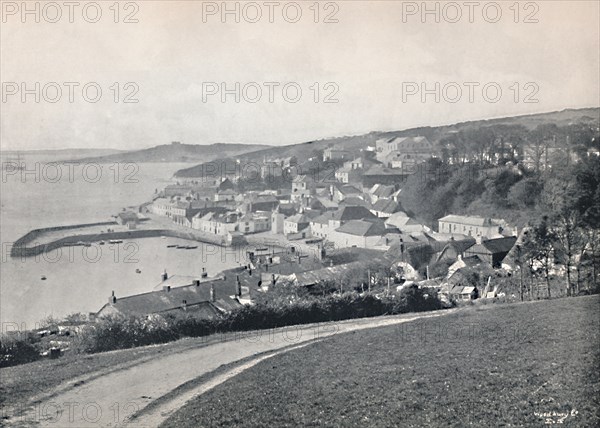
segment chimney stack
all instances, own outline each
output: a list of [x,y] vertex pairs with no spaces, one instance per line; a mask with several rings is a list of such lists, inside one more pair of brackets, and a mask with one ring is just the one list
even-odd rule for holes
[[168,292],[170,292],[171,287],[167,285],[168,286],[163,286],[163,291]]
[[114,290],[113,289],[112,294],[109,298],[109,303],[111,304],[115,304],[117,300],[117,298],[116,298]]
[[167,280],[168,279],[168,275],[166,269],[165,269],[162,275],[162,280],[163,282]]

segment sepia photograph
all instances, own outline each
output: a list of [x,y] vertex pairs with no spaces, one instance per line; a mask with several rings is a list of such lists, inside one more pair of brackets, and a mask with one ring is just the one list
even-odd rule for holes
[[0,427],[111,428],[316,427],[600,427],[600,1],[594,0],[403,1],[399,0],[131,0],[0,0]]

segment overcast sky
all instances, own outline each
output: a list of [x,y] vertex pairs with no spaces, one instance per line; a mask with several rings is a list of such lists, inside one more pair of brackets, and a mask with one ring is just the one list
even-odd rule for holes
[[[494,24],[496,10],[481,1],[469,21],[469,9],[460,1],[462,17],[455,24],[457,9],[440,5],[440,22],[436,24],[434,15],[408,14],[422,3],[384,1],[320,3],[317,21],[312,1],[298,3],[303,14],[296,24],[293,4],[282,13],[284,2],[274,9],[273,23],[269,22],[269,8],[259,1],[263,18],[252,24],[257,9],[240,4],[240,24],[233,15],[203,15],[222,2],[137,1],[136,23],[121,22],[135,9],[122,3],[117,24],[110,2],[99,2],[103,15],[96,24],[85,21],[81,6],[74,10],[73,23],[69,23],[68,8],[61,6],[62,18],[56,23],[44,22],[55,18],[56,9],[40,10],[40,24],[33,15],[22,16],[20,2],[4,2],[1,29],[1,73],[3,85],[1,124],[2,149],[115,148],[143,148],[176,140],[186,143],[246,142],[282,145],[329,137],[495,117],[600,105],[599,1],[521,3],[516,17],[513,1],[500,2],[502,15]],[[32,94],[22,102],[21,93],[11,94],[24,83],[32,90],[36,83],[58,82],[63,94],[53,103],[48,101],[57,97],[51,84],[37,104]],[[222,103],[220,94],[210,95],[206,92],[224,82],[230,90],[254,82],[238,104],[231,94]],[[421,83],[433,90],[436,81],[447,88],[437,103],[432,93],[422,103],[421,94],[407,95],[406,89],[418,90]],[[103,92],[95,104],[82,98],[82,86],[93,81]],[[133,81],[139,90],[133,97],[139,103],[124,103],[122,99],[136,87],[124,85]],[[65,82],[77,82],[72,103]],[[265,82],[277,82],[272,103]],[[256,96],[255,86],[262,86],[262,96],[256,103],[248,102]],[[475,82],[472,103],[465,82]],[[92,21],[96,12],[88,7],[85,17]],[[301,87],[302,94],[294,104],[295,87]],[[289,82],[287,100],[283,98],[282,87]],[[498,101],[494,102],[497,87],[503,91]],[[96,92],[90,87],[87,95],[92,99]],[[338,103],[324,103],[326,95]],[[324,24],[325,17],[339,21]],[[463,88],[462,96],[457,95],[456,86]],[[113,101],[119,86],[118,103]],[[488,83],[486,95],[481,90]]]

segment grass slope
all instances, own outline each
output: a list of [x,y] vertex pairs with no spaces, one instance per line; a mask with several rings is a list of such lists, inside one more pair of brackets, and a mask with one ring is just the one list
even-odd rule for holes
[[600,426],[600,377],[598,369],[600,346],[599,296],[592,296],[521,304],[480,306],[438,319],[425,319],[397,326],[342,335],[261,363],[187,404],[164,423],[163,427],[234,426],[270,427],[296,426],[536,426],[560,423],[564,426]]

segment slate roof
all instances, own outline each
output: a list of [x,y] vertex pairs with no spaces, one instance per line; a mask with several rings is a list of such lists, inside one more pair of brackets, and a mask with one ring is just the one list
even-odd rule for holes
[[370,190],[369,188],[369,193],[380,198],[389,198],[393,195],[395,191],[395,187],[392,185],[375,184]]
[[441,218],[438,221],[455,223],[467,225],[479,226],[483,227],[484,226],[493,226],[498,224],[491,219],[475,216],[448,215]]
[[357,236],[380,236],[386,233],[385,225],[381,222],[377,222],[362,220],[351,220],[336,229],[337,232],[344,233]]
[[[145,293],[130,296],[122,297],[117,296],[115,303],[107,303],[99,312],[103,311],[108,305],[117,312],[126,315],[143,315],[163,313],[176,310],[182,310],[185,301],[186,310],[190,310],[203,312],[208,316],[215,316],[219,313],[216,308],[210,301],[210,294],[211,284],[215,284],[215,295],[222,295],[216,299],[227,300],[229,295],[233,295],[236,290],[227,290],[222,280],[215,280],[202,283],[199,285],[191,285],[172,288],[168,291],[162,289]],[[235,303],[226,302],[234,306]]]
[[310,286],[325,281],[332,281],[339,280],[342,275],[351,270],[357,268],[364,267],[365,263],[361,261],[357,261],[349,263],[300,273],[296,274],[296,283],[300,286]]
[[303,223],[307,224],[310,222],[310,218],[306,215],[302,214],[296,214],[284,220],[287,222],[295,223],[299,224],[303,224]]
[[341,206],[361,206],[366,208],[370,208],[371,204],[367,201],[359,197],[355,196],[350,196],[345,198],[338,204]]
[[[482,252],[488,252],[494,254],[508,253],[512,248],[517,241],[517,237],[511,236],[513,237],[508,237],[485,240],[481,244],[477,244],[471,247],[469,252],[477,253]],[[486,250],[488,251],[481,251]]]
[[397,176],[403,176],[408,175],[407,172],[400,169],[394,169],[385,167],[382,165],[375,164],[364,173],[364,176],[376,176],[380,175]]
[[400,205],[396,202],[392,200],[384,199],[378,199],[376,203],[371,207],[375,211],[390,214],[397,213],[400,209]]

